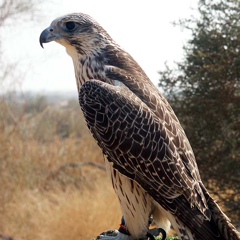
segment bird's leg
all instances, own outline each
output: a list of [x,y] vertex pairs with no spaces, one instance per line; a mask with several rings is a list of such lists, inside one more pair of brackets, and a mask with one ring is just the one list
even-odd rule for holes
[[129,231],[127,229],[124,218],[122,217],[120,226],[118,230],[111,230],[101,233],[97,238],[97,239],[106,240],[133,240],[133,239],[130,235]]
[[[161,228],[152,228],[154,229],[149,229],[148,233],[146,234],[148,235],[146,235],[149,240],[155,240],[155,236],[159,236],[160,233],[162,236],[161,240],[166,240],[167,235],[165,230]],[[151,216],[150,215],[149,222],[149,228],[150,226],[151,225],[153,221],[153,217]]]
[[124,234],[120,232],[117,230],[109,230],[107,231],[102,233],[98,236],[97,237],[96,239],[103,240],[133,240],[133,238],[129,235]]
[[[124,218],[122,216],[120,227],[118,230],[111,230],[101,233],[98,237],[97,235],[97,239],[104,240],[134,240],[131,236],[126,226]],[[156,228],[154,229],[149,230],[146,236],[145,240],[149,239],[150,240],[155,240],[155,237],[153,236],[158,236],[161,232],[162,238],[162,240],[165,240],[166,238],[166,231],[160,228]],[[152,217],[150,217],[149,222],[149,227],[152,222]],[[142,240],[144,240],[143,238]]]

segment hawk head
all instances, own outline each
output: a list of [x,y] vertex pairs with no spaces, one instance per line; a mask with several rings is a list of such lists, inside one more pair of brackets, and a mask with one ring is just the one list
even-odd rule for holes
[[52,22],[50,26],[43,31],[40,36],[40,43],[43,48],[43,43],[47,43],[53,41],[55,41],[65,47],[68,53],[68,54],[72,56],[73,52],[77,52],[79,54],[84,55],[88,55],[92,54],[95,50],[104,48],[108,43],[112,41],[110,37],[104,29],[93,19],[89,15],[81,13],[74,13],[65,15],[56,19]]
[[[62,45],[66,48],[68,54],[72,57],[78,89],[87,81],[94,79],[106,82],[107,83],[116,85],[123,84],[134,92],[136,91],[135,83],[132,80],[138,81],[138,87],[142,83],[146,85],[152,84],[145,73],[132,57],[118,45],[102,27],[92,18],[89,15],[81,13],[71,13],[58,18],[53,21],[50,26],[43,31],[40,36],[40,43],[43,48],[43,43],[54,41]],[[139,83],[138,79],[142,81]],[[138,88],[142,88],[145,86],[142,86]]]

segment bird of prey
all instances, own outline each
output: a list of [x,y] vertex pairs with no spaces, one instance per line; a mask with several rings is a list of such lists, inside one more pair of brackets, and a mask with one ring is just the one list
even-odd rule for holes
[[121,229],[115,236],[108,239],[146,239],[149,228],[149,218],[152,217],[155,224],[168,231],[170,223],[182,240],[235,240],[240,239],[240,235],[207,191],[201,180],[193,151],[182,127],[168,102],[149,79],[137,62],[113,40],[107,32],[91,17],[82,13],[74,13],[57,18],[40,34],[40,44],[54,41],[64,46],[73,61],[79,96],[79,102],[88,127],[104,154],[107,170],[111,177],[113,187],[120,202],[123,218]]

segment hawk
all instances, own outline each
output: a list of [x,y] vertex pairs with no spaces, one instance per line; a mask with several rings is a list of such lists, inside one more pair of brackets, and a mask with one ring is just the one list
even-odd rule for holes
[[193,151],[182,127],[168,102],[161,94],[135,60],[115,42],[105,30],[91,17],[82,13],[74,13],[57,18],[40,34],[40,44],[54,41],[64,46],[73,61],[79,97],[79,102],[88,127],[104,154],[107,170],[111,177],[113,187],[117,195],[121,206],[125,231],[120,231],[113,239],[146,239],[149,228],[149,218],[151,217],[158,226],[168,231],[170,223],[182,240],[235,240],[240,239],[240,235],[210,195],[201,180]]

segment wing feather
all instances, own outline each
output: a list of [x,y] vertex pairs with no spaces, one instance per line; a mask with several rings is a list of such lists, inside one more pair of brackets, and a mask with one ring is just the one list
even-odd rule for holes
[[[170,139],[164,125],[152,112],[147,105],[143,102],[132,92],[124,88],[122,89],[97,80],[91,80],[83,85],[79,94],[79,101],[90,130],[105,154],[116,170],[135,181],[152,196],[152,198],[168,211],[172,213],[178,221],[186,225],[190,228],[196,239],[223,240],[219,233],[211,216],[210,210],[206,206],[206,200],[201,188],[202,183],[195,178],[196,175],[192,173],[183,158],[185,157],[181,152],[179,153],[173,143]],[[105,113],[106,120],[102,121],[102,114]],[[88,111],[90,105],[91,110]]]
[[[184,196],[191,205],[195,205],[203,215],[205,217],[210,217],[206,215],[206,207],[196,199],[196,186],[200,185],[191,175],[183,162],[174,145],[169,139],[167,132],[163,125],[159,120],[144,103],[131,92],[108,84],[96,80],[85,83],[80,92],[80,104],[88,123],[90,129],[94,134],[98,133],[97,140],[100,146],[117,166],[123,166],[126,164],[131,167],[131,171],[134,172],[135,176],[151,183],[153,189],[158,191],[158,195],[164,196],[166,198],[170,199],[174,196]],[[105,112],[105,116],[108,120],[102,121],[102,113]]]

